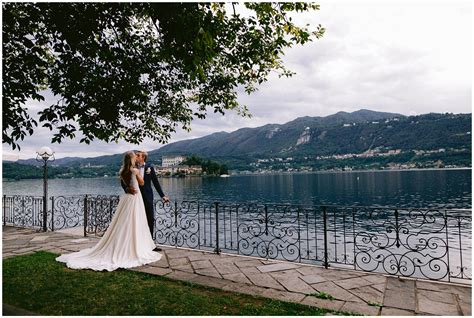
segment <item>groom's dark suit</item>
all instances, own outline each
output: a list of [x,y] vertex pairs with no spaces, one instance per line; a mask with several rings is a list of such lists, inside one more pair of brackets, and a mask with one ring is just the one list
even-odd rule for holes
[[[155,214],[153,201],[154,201],[152,182],[159,195],[163,198],[164,194],[157,178],[156,173],[153,167],[149,164],[145,164],[143,174],[144,184],[143,186],[139,186],[141,194],[142,195],[146,211],[147,218],[148,224],[152,237],[154,238],[154,224],[155,220],[154,216]],[[127,192],[127,186],[122,179],[121,184],[125,192]]]

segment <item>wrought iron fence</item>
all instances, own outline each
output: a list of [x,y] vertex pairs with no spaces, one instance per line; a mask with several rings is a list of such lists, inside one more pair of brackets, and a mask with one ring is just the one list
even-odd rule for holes
[[42,227],[43,221],[43,197],[31,196],[9,196],[3,195],[3,225],[7,224],[22,227],[27,227],[39,229]]
[[[382,207],[306,206],[297,205],[249,203],[186,201],[164,204],[160,201],[155,201],[155,230],[153,237],[158,244],[225,252],[258,257],[349,268],[371,272],[377,272],[406,277],[414,277],[448,281],[470,281],[472,276],[471,253],[471,229],[472,219],[471,210],[441,209],[413,209]],[[109,224],[119,200],[119,196],[98,196],[84,195],[51,197],[52,204],[48,215],[49,229],[54,230],[82,226],[85,234],[103,235]],[[42,228],[42,197],[4,196],[3,214],[4,224]]]

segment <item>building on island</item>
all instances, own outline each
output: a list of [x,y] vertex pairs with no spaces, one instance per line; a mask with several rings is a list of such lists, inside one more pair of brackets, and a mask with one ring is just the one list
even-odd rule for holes
[[187,158],[184,156],[163,156],[162,159],[162,167],[171,167],[179,165],[182,162]]
[[181,163],[187,159],[185,156],[178,155],[180,156],[162,156],[162,166],[155,169],[158,175],[173,175],[177,174],[194,175],[199,175],[203,173],[201,165],[182,165]]
[[202,167],[198,165],[176,165],[178,166],[164,167],[160,167],[156,168],[156,173],[159,175],[173,175],[179,173],[183,173],[186,175],[198,175],[202,174]]

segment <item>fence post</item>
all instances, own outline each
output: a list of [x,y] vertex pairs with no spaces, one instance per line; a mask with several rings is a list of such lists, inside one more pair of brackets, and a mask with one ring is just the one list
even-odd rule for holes
[[447,210],[444,210],[444,223],[446,235],[446,247],[447,263],[448,269],[447,267],[448,278],[448,282],[451,282],[451,273],[450,269],[451,269],[450,263],[449,246],[448,224],[448,219]]
[[[268,235],[268,210],[267,205],[266,203],[264,207],[265,215],[265,234]],[[267,256],[268,258],[268,254],[267,252]]]
[[324,267],[327,269],[329,267],[328,258],[327,236],[327,213],[326,208],[327,207],[323,206],[323,216],[324,234]]
[[178,209],[177,205],[177,201],[175,201],[175,205],[174,214],[175,218],[174,222],[174,226],[177,227],[177,213]]
[[54,196],[52,196],[51,199],[51,231],[54,231]]
[[214,251],[215,253],[220,254],[219,243],[219,226],[218,213],[218,209],[219,203],[217,202],[215,202],[215,206],[216,226],[215,231],[216,229],[216,247]]
[[464,271],[463,260],[463,256],[462,251],[463,251],[462,247],[461,228],[461,217],[459,216],[457,216],[458,232],[459,236],[459,244],[460,262],[460,273],[461,277],[459,278],[464,278]]
[[395,224],[396,230],[396,247],[399,248],[400,246],[399,229],[399,214],[397,209],[395,209],[395,213],[394,211],[396,226]]
[[6,195],[3,195],[3,225],[6,226]]
[[301,236],[300,231],[301,233],[300,222],[300,207],[298,206],[297,212],[298,230],[298,248],[299,258],[299,262],[301,262]]
[[[177,216],[178,210],[177,201],[175,201],[174,208],[174,226],[176,229],[177,225]],[[178,238],[178,231],[176,231],[175,234],[174,238],[174,242],[175,248],[179,245],[177,244]]]
[[88,217],[87,200],[87,193],[84,198],[84,214],[83,212],[84,218],[84,237],[88,236],[87,235],[87,223]]

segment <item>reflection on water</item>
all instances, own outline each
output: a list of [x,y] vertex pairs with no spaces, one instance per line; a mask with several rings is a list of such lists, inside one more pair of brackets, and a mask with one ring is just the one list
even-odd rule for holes
[[[311,205],[317,204],[408,207],[427,208],[432,207],[471,208],[471,170],[420,170],[418,171],[385,171],[333,173],[281,174],[266,175],[236,176],[229,178],[210,177],[206,178],[195,177],[185,178],[165,178],[159,179],[164,190],[173,200],[207,200],[241,202],[252,201]],[[88,179],[53,179],[49,181],[49,195],[100,194],[118,194],[123,193],[117,178],[90,178]],[[3,182],[3,194],[42,195],[42,180],[24,180],[12,182]]]

